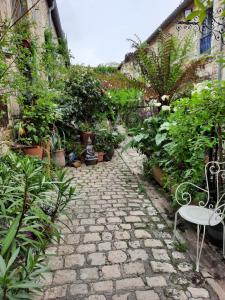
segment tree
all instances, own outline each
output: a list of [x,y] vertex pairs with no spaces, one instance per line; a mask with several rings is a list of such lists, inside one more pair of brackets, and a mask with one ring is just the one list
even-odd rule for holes
[[181,42],[173,36],[168,34],[160,33],[156,50],[150,47],[147,43],[143,43],[139,40],[138,42],[132,40],[134,49],[136,49],[135,54],[135,62],[139,68],[147,86],[149,86],[150,94],[161,102],[163,95],[169,95],[168,99],[164,99],[164,104],[168,104],[170,100],[178,90],[198,80],[199,79],[197,72],[198,68],[203,65],[206,59],[205,57],[193,61],[192,62],[188,56],[192,46],[190,38],[188,38]]

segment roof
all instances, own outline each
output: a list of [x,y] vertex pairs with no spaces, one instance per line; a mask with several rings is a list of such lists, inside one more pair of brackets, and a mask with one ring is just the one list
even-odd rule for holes
[[180,13],[182,13],[183,10],[193,3],[193,0],[184,0],[172,13],[168,16],[154,32],[150,35],[146,41],[147,43],[151,43],[151,41],[155,39],[161,30],[165,29]]
[[[58,38],[65,38],[64,33],[62,29],[61,23],[59,15],[59,13],[57,5],[56,0],[47,0],[47,3],[49,7],[53,7],[52,12],[51,10],[51,15],[52,19],[56,32]],[[53,5],[54,3],[54,7]]]

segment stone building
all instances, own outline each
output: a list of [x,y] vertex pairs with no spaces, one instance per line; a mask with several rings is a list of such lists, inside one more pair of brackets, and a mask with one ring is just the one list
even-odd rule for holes
[[[190,36],[193,43],[192,52],[190,54],[191,58],[199,58],[199,56],[207,54],[214,56],[222,52],[224,53],[224,47],[222,40],[222,35],[218,34],[213,34],[221,27],[214,22],[213,18],[220,22],[221,22],[220,13],[220,7],[221,3],[220,0],[214,0],[213,7],[207,11],[207,17],[203,24],[206,24],[204,31],[202,33],[202,26],[194,25],[189,26],[184,24],[180,24],[181,21],[186,22],[186,16],[195,9],[193,0],[184,0],[162,23],[146,40],[150,47],[154,48],[157,44],[157,38],[160,32],[161,31],[172,34],[180,39]],[[217,60],[212,57],[201,71],[200,75],[213,79],[225,79],[225,72]],[[130,77],[135,78],[139,76],[138,70],[135,64],[134,53],[127,53],[124,60],[119,67],[122,72]],[[213,31],[208,28],[214,28]]]
[[[64,38],[64,32],[63,32],[59,16],[56,0],[0,0],[0,24],[6,20],[9,20],[11,25],[12,24],[17,21],[26,14],[30,21],[31,26],[30,31],[32,35],[36,38],[38,45],[42,45],[45,39],[45,31],[47,27],[51,30],[53,37],[56,42]],[[0,110],[1,114],[0,123],[0,140],[6,140],[8,132],[7,128],[13,116],[18,114],[19,108],[15,100],[12,96],[7,106],[0,102]]]

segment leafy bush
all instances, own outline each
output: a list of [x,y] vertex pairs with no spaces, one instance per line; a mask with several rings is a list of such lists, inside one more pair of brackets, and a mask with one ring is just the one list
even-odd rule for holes
[[96,122],[106,117],[111,117],[111,107],[107,96],[99,81],[94,78],[92,72],[87,68],[76,66],[71,68],[69,78],[66,83],[65,94],[66,94],[65,99],[60,101],[61,108],[63,115],[63,121],[68,124],[75,124],[80,122],[88,123],[92,125]]
[[115,115],[115,119],[120,119],[128,128],[135,127],[139,124],[141,120],[140,117],[140,113],[139,115],[140,109],[139,107],[142,103],[142,92],[138,89],[132,88],[130,89],[116,89],[110,90],[109,89],[108,94],[111,99]]
[[0,158],[0,196],[1,200],[0,213],[0,222],[1,226],[0,237],[0,298],[5,300],[8,299],[32,299],[32,293],[39,289],[38,280],[40,276],[46,269],[43,263],[45,256],[45,250],[50,240],[55,239],[59,240],[60,236],[60,231],[53,222],[58,218],[59,214],[64,212],[67,204],[71,200],[74,193],[74,188],[69,186],[72,179],[66,176],[66,172],[62,170],[58,170],[50,176],[48,175],[45,163],[35,158],[21,157],[14,154],[10,154]]

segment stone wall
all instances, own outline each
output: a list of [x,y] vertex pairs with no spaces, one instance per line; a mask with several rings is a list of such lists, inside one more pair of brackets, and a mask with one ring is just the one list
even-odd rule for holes
[[[38,4],[28,15],[31,21],[32,26],[30,29],[33,36],[37,38],[37,43],[40,48],[44,41],[44,33],[46,28],[51,28],[53,35],[54,40],[58,42],[58,40],[55,28],[51,19],[51,16],[49,19],[49,8],[46,0],[41,0]],[[0,0],[0,22],[6,19],[11,19],[13,13],[12,2],[11,0]],[[16,97],[11,97],[8,102],[8,111],[9,127],[13,126],[11,121],[13,117],[19,115],[19,107],[16,101]],[[9,138],[9,133],[8,129],[4,128],[0,128],[0,141],[2,141]],[[27,7],[28,9],[38,0],[27,0]],[[1,146],[0,151],[1,153]],[[10,64],[10,59],[9,62]]]
[[[177,28],[177,22],[184,20],[184,11],[182,11],[168,26],[163,29],[163,32],[172,34],[182,40],[189,36],[190,36],[193,45],[192,49],[194,50],[189,54],[191,59],[197,58],[196,59],[200,57],[200,43],[201,33],[193,28],[192,30],[182,29],[178,31]],[[225,79],[225,70],[220,70],[220,67],[216,59],[211,59],[199,73],[203,77],[207,76],[211,79]],[[121,68],[121,72],[125,74],[129,74],[130,77],[135,78],[137,77],[137,69],[135,69],[132,59],[122,64]],[[212,42],[211,55],[216,55],[221,52],[225,53],[225,49],[221,42],[216,40],[214,36],[212,36]],[[220,0],[214,0],[214,16],[217,10],[220,5]],[[150,41],[150,47],[155,48],[157,47],[157,37],[156,37]],[[194,9],[194,4],[186,8]]]

